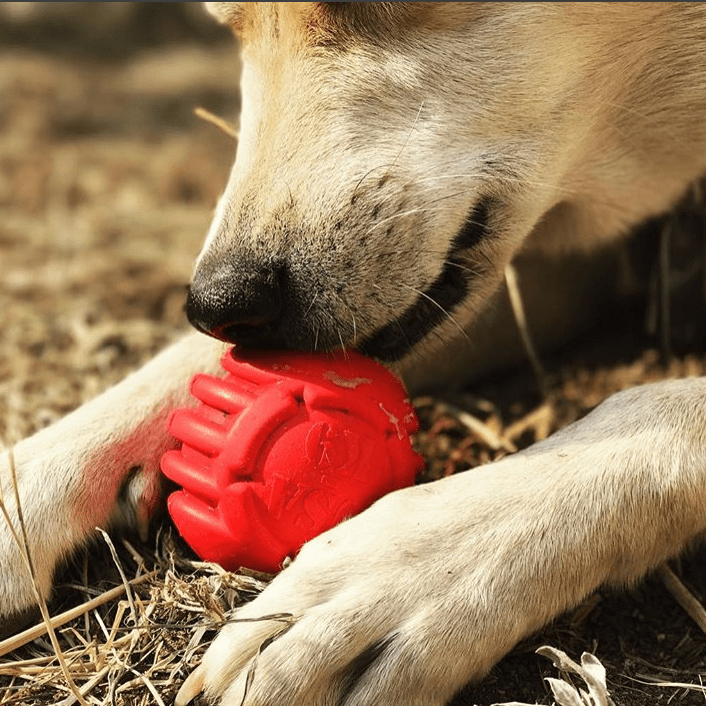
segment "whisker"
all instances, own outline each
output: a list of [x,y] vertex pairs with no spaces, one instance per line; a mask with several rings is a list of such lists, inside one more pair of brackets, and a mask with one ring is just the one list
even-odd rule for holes
[[351,196],[350,203],[354,202],[356,198],[356,194],[358,189],[362,183],[367,177],[378,169],[387,168],[389,173],[390,167],[394,166],[394,162],[392,163],[388,163],[380,164],[372,168],[365,173],[360,179],[357,183],[355,187]]
[[483,274],[483,270],[479,268],[475,269],[467,265],[447,259],[444,260],[444,265],[455,267],[471,275],[475,276],[479,276]]
[[[480,267],[477,263],[469,262],[463,263],[446,258],[447,251],[440,250],[422,249],[419,248],[414,250],[412,254],[423,254],[440,255],[443,259],[441,260],[442,264],[454,267],[475,276],[481,275],[487,271],[486,268]],[[475,263],[476,267],[473,266]]]
[[351,313],[353,329],[353,344],[355,347],[357,340],[357,327],[355,315],[352,310]]
[[424,101],[422,101],[417,113],[414,121],[408,133],[404,143],[391,163],[376,166],[372,168],[367,172],[361,178],[357,183],[352,193],[350,202],[353,203],[355,200],[357,191],[363,181],[372,173],[378,169],[383,168],[387,168],[387,171],[384,176],[389,175],[390,170],[394,167],[402,153],[407,146],[418,121],[424,106]]
[[303,316],[305,317],[309,314],[315,303],[318,297],[319,291],[315,292],[314,296],[309,306],[306,311],[305,311]]
[[412,134],[419,120],[419,118],[424,107],[424,100],[421,103],[414,121],[409,131],[406,139],[404,143],[397,154],[390,168],[396,164],[398,160],[402,153],[409,143]]
[[[452,198],[468,193],[468,191],[462,191],[448,194],[428,202],[427,206],[413,209],[391,215],[375,223],[365,232],[364,237],[368,235],[381,226],[393,220],[415,214],[416,213],[422,213],[434,210],[428,206]],[[475,223],[470,221],[475,224],[480,225],[482,224]]]
[[470,342],[467,332],[465,330],[451,314],[432,297],[425,292],[404,283],[400,283],[402,287],[406,288],[429,301],[440,310],[441,310],[446,317],[454,324],[464,338]]
[[339,327],[337,327],[337,332],[341,348],[344,352],[345,354],[345,347],[342,336],[341,331]]
[[[405,342],[407,350],[412,350],[413,346],[410,342],[408,338],[405,330],[398,320],[397,316],[399,313],[391,304],[387,308],[391,315],[392,320],[396,326]],[[377,284],[373,284],[374,287],[382,292],[383,290],[381,286]]]
[[495,270],[495,266],[486,252],[479,248],[478,248],[473,252],[486,261],[487,268],[491,271]]

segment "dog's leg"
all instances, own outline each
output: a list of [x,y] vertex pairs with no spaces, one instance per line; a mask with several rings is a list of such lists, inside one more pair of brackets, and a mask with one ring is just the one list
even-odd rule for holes
[[418,486],[388,495],[358,516],[313,540],[256,600],[240,609],[206,654],[202,665],[187,681],[177,702],[182,704],[202,686],[222,704],[256,706],[344,704],[348,706],[440,706],[469,680],[480,677],[518,641],[607,581],[620,584],[633,581],[677,552],[706,529],[706,379],[690,379],[635,388],[614,396],[581,421],[528,450],[496,463],[431,484]]
[[[17,444],[12,451],[17,488],[40,591],[47,597],[56,565],[98,527],[120,523],[136,524],[144,528],[159,498],[158,461],[172,443],[166,429],[166,420],[170,410],[188,399],[188,380],[196,371],[215,372],[223,344],[194,332],[167,349],[137,372],[52,426]],[[10,616],[32,606],[33,598],[30,577],[21,553],[4,517],[0,516],[0,616]],[[10,452],[4,452],[0,457],[0,486],[3,502],[20,538],[21,534],[17,511]]]

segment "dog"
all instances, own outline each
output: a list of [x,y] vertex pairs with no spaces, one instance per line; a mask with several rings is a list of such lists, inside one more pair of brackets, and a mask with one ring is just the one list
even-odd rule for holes
[[[413,391],[465,381],[508,355],[496,297],[511,261],[535,295],[543,342],[567,336],[577,289],[601,296],[597,287],[562,273],[541,280],[524,266],[534,258],[561,263],[567,253],[597,254],[648,218],[667,211],[706,170],[706,7],[698,4],[422,3],[209,3],[209,10],[238,35],[242,53],[240,138],[233,170],[196,264],[186,309],[195,331],[118,385],[18,446],[0,464],[3,497],[10,519],[16,522],[15,478],[40,591],[49,596],[55,567],[98,526],[125,524],[145,528],[160,498],[158,460],[166,449],[165,421],[196,371],[215,371],[225,340],[246,348],[357,349],[391,366]],[[184,705],[202,691],[217,704],[442,706],[467,682],[480,678],[521,639],[604,584],[630,584],[696,540],[706,529],[706,379],[693,378],[631,388],[607,400],[586,417],[531,448],[470,472],[391,493],[362,513],[309,542],[258,598],[240,609],[183,685],[176,704]],[[8,621],[33,603],[33,591],[19,550],[4,522],[0,528],[0,605]]]

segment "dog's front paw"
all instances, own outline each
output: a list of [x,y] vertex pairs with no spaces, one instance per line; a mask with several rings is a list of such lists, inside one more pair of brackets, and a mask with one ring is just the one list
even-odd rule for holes
[[482,676],[535,622],[520,596],[540,577],[528,578],[521,533],[527,528],[520,518],[517,532],[509,525],[499,547],[496,529],[516,506],[506,495],[475,513],[475,520],[469,518],[467,493],[460,490],[471,476],[391,493],[361,515],[341,524],[307,544],[290,567],[283,571],[257,599],[239,610],[206,653],[203,663],[185,682],[176,704],[184,705],[201,690],[224,706],[272,706],[344,704],[348,706],[431,706],[444,704],[470,679]]
[[494,463],[432,483],[391,493],[361,514],[306,544],[297,559],[254,601],[240,610],[206,653],[202,666],[185,682],[178,704],[202,689],[223,706],[323,706],[335,703],[347,706],[431,706],[443,704],[467,682],[480,677],[516,643],[608,580],[618,583],[632,581],[673,554],[703,530],[704,494],[694,479],[703,477],[702,437],[689,432],[704,396],[701,389],[686,396],[689,386],[672,384],[618,395],[579,422],[523,452]]
[[[36,591],[45,598],[50,595],[53,575],[58,564],[95,533],[96,527],[106,528],[122,524],[138,528],[144,536],[150,518],[160,506],[161,492],[160,457],[176,443],[167,432],[167,419],[171,410],[184,404],[188,396],[188,381],[196,371],[215,372],[222,352],[222,343],[193,333],[168,348],[139,370],[59,421],[17,444],[12,450],[0,454],[0,497],[5,510],[0,515],[0,630],[3,618],[21,613],[36,604]],[[25,536],[28,551],[33,560],[34,578],[28,572],[24,546]]]
[[703,390],[691,391],[691,380],[618,395],[579,422],[527,450],[492,464],[433,483],[391,493],[355,518],[341,524],[307,544],[296,559],[256,600],[239,610],[206,653],[203,664],[187,679],[176,703],[181,706],[201,690],[223,706],[373,706],[441,706],[466,682],[479,678],[516,643],[605,582],[630,582],[674,554],[704,530],[702,479],[703,439],[689,430],[703,419]]
[[[10,632],[21,625],[25,615],[35,612],[38,598],[49,599],[55,570],[73,551],[95,534],[96,527],[107,528],[118,525],[136,527],[145,536],[151,515],[156,512],[160,496],[160,479],[156,459],[145,463],[139,453],[118,443],[107,443],[99,437],[96,442],[62,430],[62,422],[18,443],[13,449],[0,454],[0,632]],[[170,442],[165,432],[163,446]]]
[[454,640],[454,616],[448,615],[444,595],[442,566],[422,566],[430,558],[417,556],[414,548],[405,548],[400,533],[400,506],[387,500],[374,508],[362,522],[358,517],[309,542],[292,565],[276,578],[260,597],[236,613],[234,622],[225,627],[209,650],[201,667],[188,680],[179,703],[184,703],[203,687],[210,698],[219,698],[223,705],[249,704],[322,706],[326,704],[426,705],[443,704],[460,678],[454,674],[454,661],[444,659]]

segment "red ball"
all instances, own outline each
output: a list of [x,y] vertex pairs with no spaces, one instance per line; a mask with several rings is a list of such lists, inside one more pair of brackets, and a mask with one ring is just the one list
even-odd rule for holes
[[183,443],[180,449],[167,452],[160,461],[163,473],[183,488],[168,497],[168,509],[180,533],[198,555],[229,570],[245,567],[270,573],[277,573],[286,557],[294,557],[304,543],[348,517],[357,514],[386,493],[412,484],[425,462],[413,450],[408,435],[418,430],[417,418],[401,382],[384,367],[352,351],[318,354],[294,352],[249,352],[236,355],[232,349],[222,357],[225,379],[202,374],[193,377],[190,391],[201,403],[196,409],[178,409],[169,418],[169,432]]

